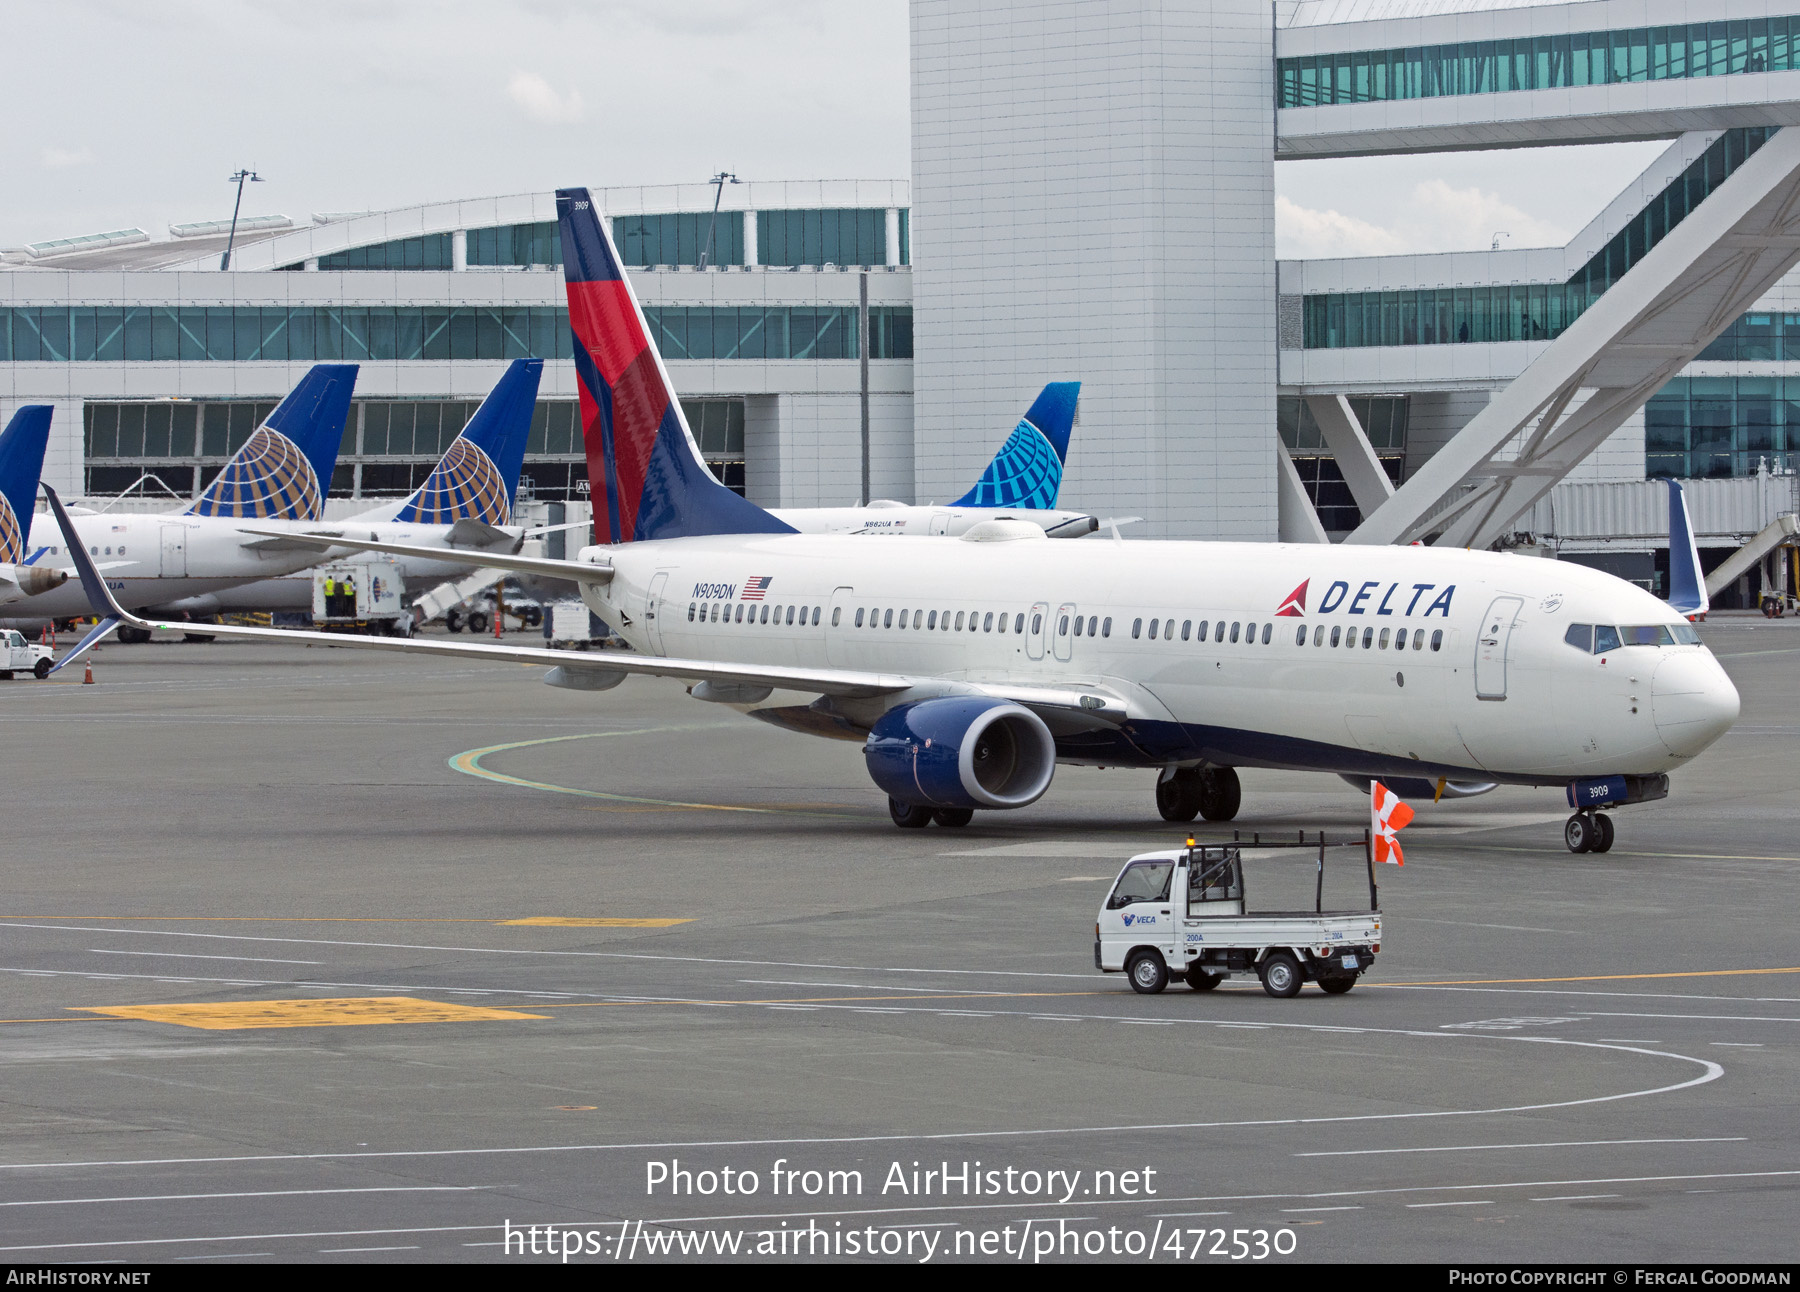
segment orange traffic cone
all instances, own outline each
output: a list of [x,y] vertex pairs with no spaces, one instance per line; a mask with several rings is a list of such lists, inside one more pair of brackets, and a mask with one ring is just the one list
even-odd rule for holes
[[83,685],[90,685],[94,684],[94,678],[92,668],[91,657],[85,660],[85,669]]

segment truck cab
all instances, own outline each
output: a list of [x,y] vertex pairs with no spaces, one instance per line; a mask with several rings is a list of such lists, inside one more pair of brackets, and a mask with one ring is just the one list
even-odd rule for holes
[[54,650],[49,646],[31,642],[18,630],[4,630],[0,636],[0,679],[10,680],[19,672],[29,672],[41,681],[49,675],[54,658]]
[[[1183,977],[1194,990],[1210,991],[1231,974],[1255,974],[1271,996],[1292,997],[1309,980],[1331,995],[1345,993],[1372,964],[1380,945],[1380,914],[1366,838],[1329,843],[1321,836],[1313,842],[1196,845],[1134,856],[1122,868],[1096,919],[1094,965],[1104,972],[1125,972],[1134,990],[1147,995],[1162,991],[1172,977]],[[1245,851],[1297,847],[1318,852],[1315,910],[1250,912],[1246,906]],[[1329,849],[1361,847],[1371,886],[1369,911],[1326,911],[1322,909],[1324,864]]]

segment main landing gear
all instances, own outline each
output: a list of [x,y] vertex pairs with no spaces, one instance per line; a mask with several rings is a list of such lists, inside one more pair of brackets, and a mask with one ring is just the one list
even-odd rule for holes
[[1604,813],[1585,811],[1572,815],[1565,824],[1564,837],[1567,848],[1572,853],[1584,853],[1589,852],[1604,853],[1610,850],[1614,843],[1615,831],[1611,818]]
[[1235,818],[1241,805],[1241,787],[1235,768],[1213,768],[1176,767],[1165,768],[1159,777],[1155,790],[1158,810],[1164,820],[1175,822],[1192,821],[1197,814],[1207,821],[1227,821]]
[[935,808],[905,803],[890,797],[889,802],[890,815],[895,824],[902,828],[922,828],[935,821],[939,826],[953,828],[963,827],[970,823],[974,814],[973,809],[945,808]]

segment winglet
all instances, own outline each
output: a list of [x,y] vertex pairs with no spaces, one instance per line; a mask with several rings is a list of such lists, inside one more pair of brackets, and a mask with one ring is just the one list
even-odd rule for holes
[[1047,384],[982,474],[975,487],[951,506],[1053,509],[1057,503],[1080,390],[1080,382],[1055,382]]
[[116,617],[109,615],[101,619],[98,623],[75,647],[68,651],[50,668],[49,673],[54,674],[80,659],[120,626],[120,620]]
[[1682,486],[1678,480],[1669,477],[1666,481],[1669,492],[1669,605],[1689,618],[1705,614],[1710,606],[1696,544]]
[[137,627],[152,627],[149,623],[125,611],[115,599],[94,564],[87,547],[81,538],[55,490],[45,482],[41,487],[48,500],[71,557],[74,562],[91,607],[97,615]]

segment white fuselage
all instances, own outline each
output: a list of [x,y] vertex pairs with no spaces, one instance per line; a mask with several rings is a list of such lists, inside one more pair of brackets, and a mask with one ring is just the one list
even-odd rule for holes
[[[449,547],[450,526],[360,519],[332,523],[193,516],[179,513],[118,515],[101,513],[71,518],[103,576],[126,609],[171,608],[209,614],[224,609],[264,610],[285,608],[253,598],[233,598],[232,590],[305,570],[345,553],[272,544],[245,529],[340,532],[391,543],[444,547],[451,559],[441,562],[413,560],[403,568],[403,577],[423,584],[466,573],[480,564],[481,548]],[[78,579],[72,578],[57,589],[8,604],[4,618],[27,621],[83,616],[93,613]],[[68,569],[71,564],[53,517],[40,513],[34,517],[27,549],[50,548],[38,563]],[[311,606],[311,579],[300,580],[307,592],[297,609]]]
[[[640,652],[695,659],[922,676],[945,688],[964,683],[1094,689],[1123,703],[1125,723],[1056,735],[1059,761],[1144,766],[1203,763],[1551,784],[1586,776],[1665,773],[1697,755],[1736,719],[1738,693],[1703,645],[1625,646],[1597,655],[1564,641],[1571,624],[1687,626],[1668,606],[1637,587],[1583,567],[1526,557],[1434,549],[1186,542],[983,542],[947,538],[866,545],[813,536],[736,536],[647,542],[584,550],[613,564],[611,583],[585,586],[588,603]],[[891,697],[865,712],[844,699],[821,702],[864,729]],[[1306,583],[1304,614],[1276,614]]]
[[1087,513],[1063,510],[914,505],[879,500],[863,507],[772,509],[770,514],[803,534],[907,536],[959,536],[983,521],[1000,519],[1024,521],[1036,525],[1052,537],[1079,537],[1094,531],[1098,524]]

